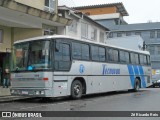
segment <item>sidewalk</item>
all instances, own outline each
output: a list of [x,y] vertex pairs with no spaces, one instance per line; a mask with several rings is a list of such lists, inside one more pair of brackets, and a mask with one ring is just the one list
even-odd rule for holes
[[10,88],[3,88],[1,85],[0,88],[0,103],[3,102],[7,102],[21,99],[26,99],[26,97],[15,96],[11,96],[10,92]]

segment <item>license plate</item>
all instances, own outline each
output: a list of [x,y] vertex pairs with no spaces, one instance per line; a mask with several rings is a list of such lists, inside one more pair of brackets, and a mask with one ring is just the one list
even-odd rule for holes
[[28,91],[22,91],[22,94],[28,94]]

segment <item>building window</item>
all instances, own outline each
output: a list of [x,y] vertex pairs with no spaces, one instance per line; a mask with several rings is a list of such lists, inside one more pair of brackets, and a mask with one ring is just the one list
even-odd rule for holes
[[150,38],[155,38],[155,31],[150,31]]
[[160,55],[160,46],[157,46],[157,54]]
[[155,51],[155,47],[153,46],[148,46],[148,49],[151,55],[154,55]]
[[56,33],[55,29],[44,29],[44,35],[52,35],[56,34]]
[[109,38],[113,38],[113,33],[107,33],[109,34]]
[[115,19],[114,22],[115,20],[115,25],[119,25],[119,19]]
[[56,0],[45,0],[45,8],[43,8],[47,11],[53,12],[54,11],[55,1]]
[[81,37],[84,38],[88,38],[88,24],[84,23],[81,23]]
[[117,37],[122,37],[122,33],[118,32],[120,33],[117,33]]
[[57,28],[56,27],[43,24],[42,27],[44,31],[44,35],[53,35],[57,33]]
[[131,32],[126,32],[126,36],[131,36]]
[[4,42],[3,41],[3,30],[0,29],[0,43]]
[[93,28],[91,30],[91,39],[93,40],[97,40],[97,29]]
[[100,32],[100,42],[103,43],[104,43],[104,33],[102,32]]
[[137,35],[141,36],[141,32],[135,32],[135,35]]
[[158,30],[157,33],[157,38],[160,38],[160,30]]
[[69,27],[69,31],[76,33],[77,31],[77,23],[74,19],[72,23]]

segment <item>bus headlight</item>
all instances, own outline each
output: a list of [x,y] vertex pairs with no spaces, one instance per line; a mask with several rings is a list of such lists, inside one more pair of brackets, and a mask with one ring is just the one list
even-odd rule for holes
[[13,90],[11,90],[12,95],[14,93],[16,92]]
[[40,91],[40,94],[43,95],[46,93],[44,91]]
[[38,95],[40,94],[40,91],[35,91],[35,94]]

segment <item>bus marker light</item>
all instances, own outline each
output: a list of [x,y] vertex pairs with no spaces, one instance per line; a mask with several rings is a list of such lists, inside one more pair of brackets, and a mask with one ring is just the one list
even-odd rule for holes
[[48,78],[43,78],[44,81],[48,81]]

